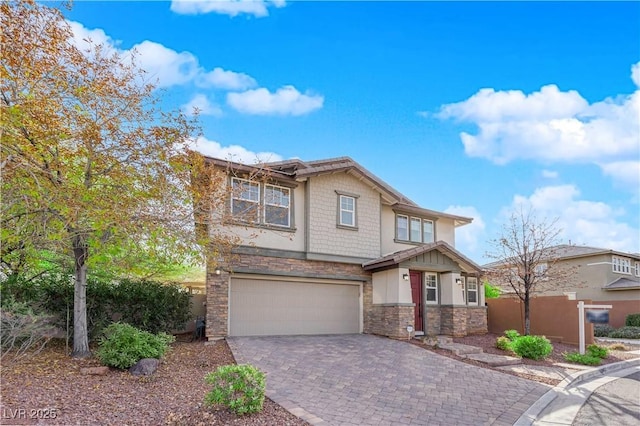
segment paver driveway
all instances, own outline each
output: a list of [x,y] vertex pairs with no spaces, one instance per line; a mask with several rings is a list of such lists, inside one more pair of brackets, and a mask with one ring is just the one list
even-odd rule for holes
[[408,343],[370,335],[249,337],[229,338],[228,342],[237,362],[253,364],[267,374],[267,395],[273,400],[313,424],[350,425],[384,425],[411,424],[428,425],[447,424],[481,425],[485,424],[512,425],[525,410],[549,389],[545,385],[488,369],[477,367],[438,355]]

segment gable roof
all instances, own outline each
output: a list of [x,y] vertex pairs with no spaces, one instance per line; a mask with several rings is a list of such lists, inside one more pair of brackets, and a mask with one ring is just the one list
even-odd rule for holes
[[[553,252],[553,259],[563,260],[607,254],[608,254],[631,258],[640,261],[640,254],[626,253],[608,249],[586,246],[581,246],[566,244],[555,245],[546,249]],[[491,268],[503,266],[509,263],[503,260],[499,260],[483,265],[484,268]]]
[[437,242],[425,244],[396,252],[365,263],[362,265],[365,270],[371,270],[399,264],[414,257],[433,250],[436,250],[458,263],[466,270],[472,270],[477,273],[482,273],[481,267],[458,251],[453,247],[444,241],[437,241]]
[[617,279],[603,287],[603,289],[608,290],[623,290],[640,289],[640,280],[636,279],[632,279],[623,277]]
[[299,159],[293,159],[276,162],[270,162],[252,166],[225,160],[210,157],[206,157],[208,161],[219,167],[223,167],[229,170],[251,173],[262,171],[267,175],[277,180],[303,182],[310,177],[343,172],[349,174],[362,181],[381,194],[386,203],[396,209],[419,215],[452,219],[455,226],[459,226],[471,223],[474,219],[467,217],[459,216],[422,208],[407,197],[370,172],[351,158],[341,157],[310,161],[303,161]]

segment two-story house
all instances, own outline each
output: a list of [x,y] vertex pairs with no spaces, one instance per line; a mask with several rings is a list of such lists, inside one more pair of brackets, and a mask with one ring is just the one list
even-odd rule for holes
[[[589,300],[598,304],[612,305],[609,323],[616,328],[624,325],[626,315],[633,313],[640,313],[640,254],[626,253],[608,249],[567,244],[563,244],[549,248],[554,254],[554,268],[560,268],[572,272],[571,282],[576,284],[572,287],[565,285],[555,287],[554,282],[546,282],[544,286],[536,291],[537,296],[557,296],[568,295],[579,300]],[[483,265],[484,269],[499,266],[499,262]],[[542,261],[537,267],[544,269],[548,265]],[[504,296],[508,297],[508,288]]]
[[240,237],[240,242],[233,248],[234,256],[225,264],[219,259],[209,259],[207,274],[207,338],[214,339],[229,336],[370,333],[399,338],[408,338],[408,325],[418,334],[465,335],[469,333],[486,333],[487,327],[483,288],[479,278],[482,268],[455,249],[455,228],[471,223],[472,219],[422,208],[394,189],[350,158],[343,157],[316,161],[291,160],[250,166],[212,158],[207,158],[208,164],[226,173],[229,190],[226,207],[232,219],[217,224]]

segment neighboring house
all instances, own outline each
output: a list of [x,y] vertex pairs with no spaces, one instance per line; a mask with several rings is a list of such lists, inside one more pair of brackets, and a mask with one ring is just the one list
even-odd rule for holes
[[227,207],[232,219],[224,221],[224,230],[242,238],[229,264],[220,265],[221,260],[210,259],[207,275],[207,338],[213,339],[229,336],[370,333],[399,338],[408,338],[407,326],[412,326],[417,333],[462,335],[487,332],[484,290],[479,279],[481,268],[455,249],[455,228],[471,223],[472,219],[421,208],[350,158],[343,157],[316,161],[291,160],[251,166],[210,158],[209,164],[227,173],[229,189]]
[[[537,289],[535,294],[539,296],[557,296],[575,293],[576,300],[590,300],[594,303],[601,304],[610,304],[614,306],[610,313],[610,324],[615,327],[623,326],[626,315],[630,313],[640,313],[640,254],[631,254],[607,249],[584,246],[570,245],[559,245],[552,248],[557,259],[555,266],[572,272],[573,276],[570,282],[575,283],[575,287],[571,288],[564,286],[560,289],[554,289],[553,283],[544,283]],[[498,263],[484,265],[485,269],[495,267]],[[538,268],[546,268],[546,264],[541,263]]]

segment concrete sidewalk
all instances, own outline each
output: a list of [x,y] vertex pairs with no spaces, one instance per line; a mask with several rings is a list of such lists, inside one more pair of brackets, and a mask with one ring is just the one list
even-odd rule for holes
[[[640,372],[640,358],[635,358],[576,373],[566,378],[557,386],[550,390],[537,401],[515,422],[513,426],[548,425],[572,425],[577,414],[593,392],[599,387],[616,379]],[[640,356],[640,351],[634,351]]]

